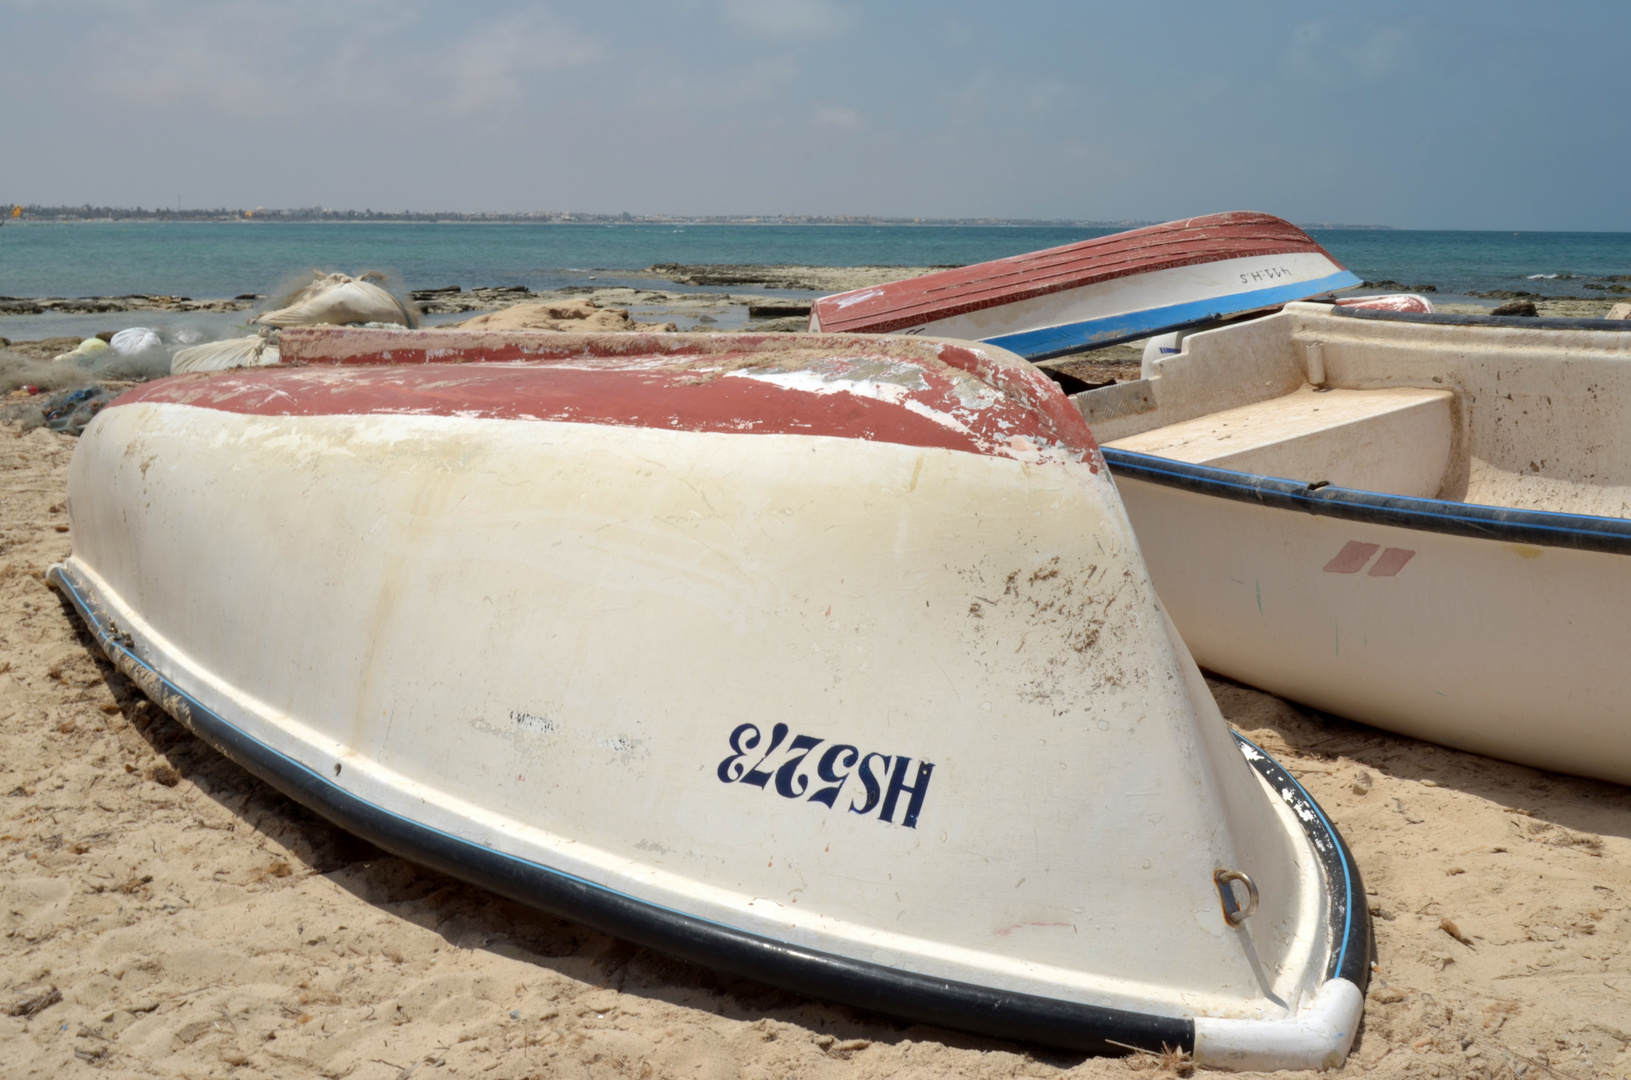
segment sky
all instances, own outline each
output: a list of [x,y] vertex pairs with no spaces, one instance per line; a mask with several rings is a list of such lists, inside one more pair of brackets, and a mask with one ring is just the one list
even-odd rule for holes
[[1626,62],[1624,1],[1326,3],[1039,0],[874,4],[835,0],[605,0],[589,3],[286,0],[277,4],[210,0],[0,0],[0,198],[23,204],[204,207],[706,214],[793,214],[1159,220],[1254,208],[1295,220],[1459,229],[1631,231],[1631,63]]

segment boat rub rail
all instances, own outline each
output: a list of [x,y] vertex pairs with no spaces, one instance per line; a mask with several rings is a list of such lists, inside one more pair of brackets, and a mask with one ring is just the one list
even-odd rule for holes
[[1565,513],[1526,510],[1395,495],[1331,486],[1315,486],[1304,482],[1175,461],[1171,459],[1106,447],[1102,452],[1112,474],[1187,491],[1275,508],[1371,524],[1543,547],[1568,548],[1614,554],[1631,554],[1631,520]]

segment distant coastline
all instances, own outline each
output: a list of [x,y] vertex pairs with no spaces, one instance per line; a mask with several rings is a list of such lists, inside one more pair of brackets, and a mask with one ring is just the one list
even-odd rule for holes
[[[408,212],[337,210],[318,207],[286,209],[161,209],[21,204],[21,214],[15,217],[0,216],[3,222],[241,222],[356,223],[563,224],[754,225],[846,226],[1067,227],[1132,229],[1159,223],[1145,220],[1088,220],[1062,219],[893,217],[866,215],[714,215],[606,214],[552,211],[463,213],[446,211]],[[0,199],[0,207],[16,206]]]

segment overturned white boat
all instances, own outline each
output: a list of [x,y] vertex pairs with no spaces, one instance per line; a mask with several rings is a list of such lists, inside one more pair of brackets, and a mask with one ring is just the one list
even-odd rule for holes
[[1631,323],[1430,314],[1293,304],[1272,317],[1188,336],[1176,356],[1146,359],[1144,379],[1078,394],[1074,399],[1103,445],[1158,591],[1197,660],[1207,668],[1339,715],[1428,740],[1534,766],[1631,784],[1631,628],[1631,350]]
[[1183,1047],[1208,1064],[1260,1069],[1340,1063],[1358,1024],[1370,953],[1366,905],[1355,867],[1326,818],[1291,777],[1229,730],[1152,592],[1126,518],[1085,423],[1053,384],[1004,351],[921,339],[331,330],[285,330],[281,366],[176,377],[135,389],[106,410],[80,440],[70,479],[74,556],[52,573],[118,665],[190,729],[272,784],[379,845],[517,899],[701,964],[861,1007],[986,1034],[1099,1052]]
[[814,302],[808,329],[827,332],[924,334],[984,341],[1034,361],[1186,328],[1204,326],[1362,283],[1305,232],[1280,218],[1257,212],[1232,212],[1185,219],[825,297]]

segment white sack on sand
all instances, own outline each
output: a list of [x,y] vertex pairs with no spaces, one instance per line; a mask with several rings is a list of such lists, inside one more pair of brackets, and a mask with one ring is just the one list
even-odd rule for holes
[[121,355],[134,356],[156,351],[161,351],[164,347],[162,340],[155,330],[144,327],[132,327],[114,333],[109,341],[110,348]]
[[278,327],[321,325],[346,325],[364,323],[387,323],[408,326],[417,326],[419,319],[403,302],[375,283],[338,273],[319,277],[293,297],[285,307],[262,315],[253,321],[263,325]]
[[111,348],[108,343],[96,337],[85,339],[73,350],[59,354],[53,357],[53,362],[71,362],[95,357]]
[[223,370],[241,367],[265,366],[279,363],[280,355],[277,345],[257,336],[211,342],[178,351],[172,358],[171,374]]

